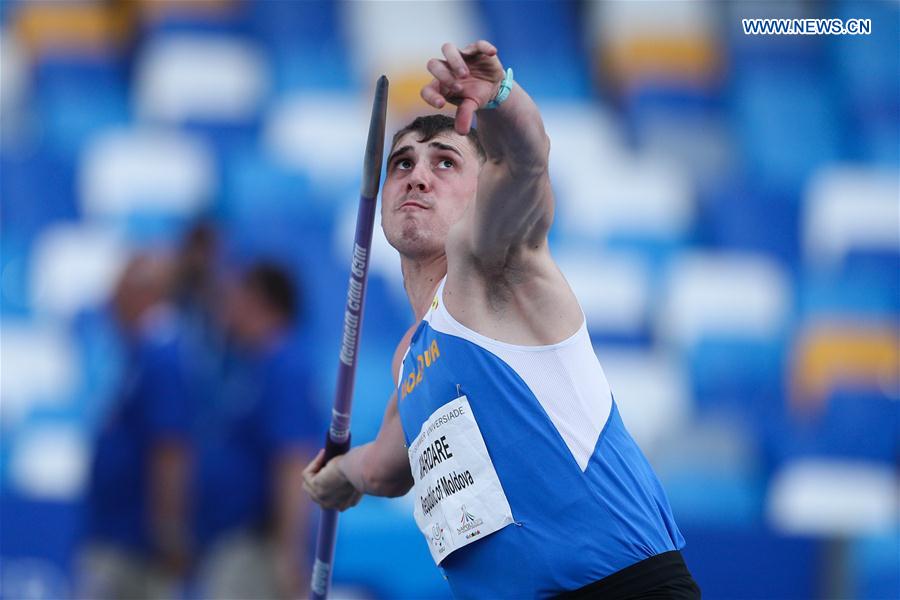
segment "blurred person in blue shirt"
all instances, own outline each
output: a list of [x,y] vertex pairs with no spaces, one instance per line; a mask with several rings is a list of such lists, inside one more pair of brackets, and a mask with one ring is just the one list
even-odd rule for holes
[[221,390],[203,418],[202,443],[199,466],[199,497],[197,507],[197,539],[205,553],[199,573],[200,594],[205,598],[296,598],[308,585],[308,534],[311,502],[302,490],[302,469],[312,457],[323,429],[312,399],[306,358],[293,334],[298,312],[297,290],[291,277],[277,265],[261,262],[246,270],[226,294],[225,323],[230,340]]
[[146,253],[132,257],[117,285],[110,305],[121,334],[126,358],[121,384],[95,442],[87,501],[87,540],[80,593],[89,598],[169,598],[178,593],[179,582],[188,568],[190,552],[189,501],[192,407],[185,367],[186,351],[177,312],[170,303],[176,264],[166,255]]

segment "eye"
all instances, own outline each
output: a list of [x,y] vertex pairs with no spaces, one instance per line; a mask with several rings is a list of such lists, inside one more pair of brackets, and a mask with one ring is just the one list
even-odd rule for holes
[[450,159],[441,159],[438,163],[437,167],[440,169],[452,169],[455,165],[454,161]]
[[395,161],[394,166],[395,169],[406,170],[410,169],[414,166],[411,160],[407,158],[402,158]]

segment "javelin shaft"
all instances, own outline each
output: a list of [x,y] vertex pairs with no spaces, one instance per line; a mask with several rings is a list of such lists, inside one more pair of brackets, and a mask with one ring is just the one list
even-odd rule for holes
[[[350,423],[355,375],[362,321],[371,245],[383,157],[388,85],[388,79],[383,75],[377,80],[364,161],[362,183],[346,303],[337,383],[331,422],[325,444],[325,461],[347,452],[350,447]],[[325,600],[330,587],[339,512],[323,508],[317,538],[316,555],[311,582],[311,599]]]

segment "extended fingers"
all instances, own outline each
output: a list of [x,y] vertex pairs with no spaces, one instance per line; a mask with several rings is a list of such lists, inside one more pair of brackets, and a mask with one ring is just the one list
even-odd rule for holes
[[450,90],[457,85],[457,76],[452,73],[447,62],[432,57],[427,64],[427,69],[446,90]]
[[458,105],[455,121],[455,131],[461,135],[467,135],[471,127],[474,113],[478,108],[477,102],[470,98],[466,98]]
[[425,86],[422,89],[420,93],[422,98],[429,104],[439,109],[443,107],[446,103],[446,98],[440,93],[439,89],[441,84],[435,79]]
[[461,53],[466,56],[470,56],[481,53],[492,56],[497,54],[497,48],[490,43],[484,40],[478,40],[462,49]]
[[450,68],[456,77],[464,77],[468,76],[469,72],[464,59],[458,48],[454,44],[448,43],[444,43],[441,49]]

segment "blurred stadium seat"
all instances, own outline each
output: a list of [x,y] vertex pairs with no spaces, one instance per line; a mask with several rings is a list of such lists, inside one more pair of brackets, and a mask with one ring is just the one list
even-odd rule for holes
[[30,80],[25,54],[20,43],[15,38],[4,31],[0,31],[0,143],[4,146],[14,141],[22,127],[21,122],[23,118]]
[[652,304],[651,277],[648,265],[640,257],[621,254],[606,254],[599,257],[592,256],[586,251],[578,252],[573,249],[556,253],[556,260],[575,294],[579,299],[594,344],[604,344],[613,342],[649,345],[651,334],[650,318]]
[[356,71],[363,81],[373,81],[381,74],[386,74],[391,83],[388,113],[405,122],[413,115],[422,112],[422,105],[418,90],[432,78],[421,68],[430,58],[439,56],[440,44],[446,41],[476,40],[486,36],[475,3],[438,3],[434,4],[349,2],[344,4],[344,20],[353,63]]
[[796,410],[814,413],[823,409],[829,397],[840,390],[853,390],[872,393],[883,392],[886,397],[897,396],[900,391],[900,341],[895,323],[863,321],[855,322],[845,319],[819,320],[805,325],[795,336],[790,380],[792,392],[791,399]]
[[14,441],[10,459],[10,475],[12,483],[21,494],[35,499],[72,501],[77,499],[84,489],[88,467],[89,444],[86,435],[73,424],[43,425],[30,429]]
[[623,349],[607,346],[597,346],[597,354],[603,367],[623,419],[630,432],[651,461],[657,461],[661,452],[684,432],[694,416],[690,388],[683,371],[676,360],[662,352],[641,350]]
[[334,93],[319,94],[297,94],[284,97],[269,113],[263,133],[263,142],[268,155],[282,165],[298,171],[310,180],[313,185],[324,193],[347,181],[358,182],[371,107],[365,99]]
[[800,534],[851,536],[879,531],[895,526],[900,505],[897,500],[898,479],[894,470],[888,467],[846,461],[798,460],[787,465],[776,474],[770,488],[768,503],[769,516],[776,526],[789,533]]
[[62,405],[73,400],[73,394],[80,382],[81,360],[76,348],[64,327],[47,322],[22,321],[7,318],[3,320],[2,369],[0,392],[3,427],[5,434],[12,436],[37,407]]
[[82,310],[96,307],[108,299],[127,258],[127,243],[117,234],[108,228],[87,224],[58,225],[45,231],[36,243],[30,267],[30,301],[35,310],[43,314],[64,319],[75,317]]
[[[591,97],[591,79],[586,52],[583,46],[584,40],[570,33],[577,29],[581,8],[577,3],[542,0],[520,3],[488,0],[481,3],[482,14],[487,32],[485,37],[500,49],[503,62],[515,68],[515,77],[526,84],[530,94],[541,103],[546,99],[587,99]],[[554,73],[553,79],[542,77],[548,72]],[[540,47],[542,52],[535,54],[534,47]]]
[[787,325],[792,305],[792,287],[787,273],[775,262],[755,255],[694,252],[684,254],[673,262],[668,273],[666,291],[658,325],[661,339],[680,348],[688,348],[698,343],[705,337],[724,337],[772,340],[783,334]]
[[203,35],[171,34],[147,44],[137,61],[135,88],[136,115],[151,122],[170,124],[189,123],[193,121],[204,123],[240,123],[255,120],[268,93],[268,80],[266,62],[259,48],[251,42],[235,37]]
[[687,239],[695,214],[694,195],[691,181],[672,164],[662,163],[641,157],[622,156],[618,159],[604,160],[601,156],[596,164],[581,170],[577,188],[560,202],[557,234],[569,240],[602,240],[608,247],[638,250],[648,258],[658,262],[667,258]]
[[811,267],[838,273],[842,271],[849,255],[862,253],[881,254],[886,258],[883,272],[885,276],[895,275],[900,264],[900,201],[900,183],[894,170],[847,165],[833,165],[819,171],[810,179],[804,205],[803,235],[806,261]]
[[172,226],[191,220],[214,200],[218,189],[216,164],[207,147],[202,141],[174,129],[127,128],[110,130],[94,139],[84,153],[80,164],[79,189],[82,211],[85,216],[124,226],[130,234],[139,237],[171,234]]

